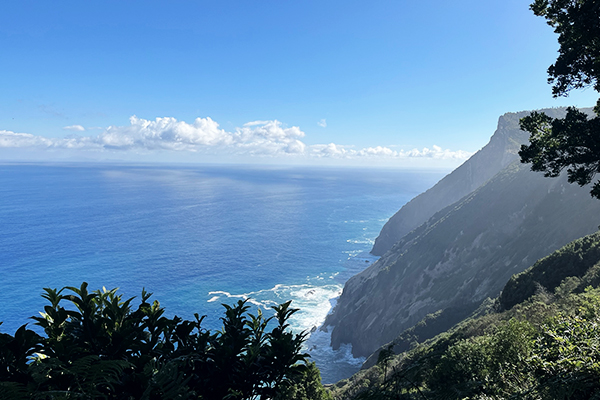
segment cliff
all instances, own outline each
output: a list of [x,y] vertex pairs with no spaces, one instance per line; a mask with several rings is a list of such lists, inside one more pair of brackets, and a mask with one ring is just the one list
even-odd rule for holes
[[[352,343],[354,356],[368,356],[380,346],[389,342],[431,313],[443,313],[446,327],[463,319],[465,314],[475,309],[488,297],[496,297],[512,275],[523,271],[535,261],[575,239],[596,231],[600,220],[600,202],[590,197],[588,188],[582,188],[568,183],[565,176],[553,179],[529,171],[529,167],[514,161],[459,200],[434,213],[427,221],[403,236],[385,255],[364,271],[350,279],[346,284],[336,307],[324,324],[333,326],[332,345],[336,348],[342,343]],[[514,160],[516,148],[527,138],[518,129],[518,119],[525,113],[511,113],[500,118],[499,127],[487,146],[429,191],[439,194],[453,182],[467,190],[503,164]],[[489,168],[486,158],[495,166]],[[461,183],[460,176],[467,178]]]
[[[384,226],[380,234],[376,239],[371,253],[380,257],[405,235],[425,222],[438,211],[454,203],[472,192],[509,164],[518,159],[519,146],[528,140],[528,133],[521,131],[518,125],[519,119],[529,114],[529,110],[515,113],[507,113],[499,118],[497,128],[487,145],[477,152],[468,160],[440,181],[430,189],[416,197],[402,207]],[[541,110],[555,118],[564,116],[565,112],[564,108]]]

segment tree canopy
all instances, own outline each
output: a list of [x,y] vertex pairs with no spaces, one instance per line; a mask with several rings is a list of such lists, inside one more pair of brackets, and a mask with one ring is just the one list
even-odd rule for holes
[[537,0],[529,6],[535,15],[544,17],[558,35],[558,41],[560,45],[559,54],[555,63],[548,68],[549,83],[553,84],[553,95],[558,96],[567,95],[570,90],[588,87],[600,92],[600,2],[596,0]]
[[[544,172],[545,176],[557,177],[566,167],[569,181],[583,186],[591,183],[600,169],[600,98],[594,107],[595,116],[591,116],[573,107],[569,107],[564,118],[551,118],[543,113],[535,112],[521,120],[521,129],[530,133],[530,144],[522,146],[519,154],[523,163],[532,163],[531,170]],[[536,15],[544,17],[558,35],[559,53],[556,62],[548,68],[548,82],[553,85],[553,96],[567,96],[572,89],[591,88],[600,93],[600,0],[537,0],[529,6]],[[600,181],[595,181],[590,194],[600,200]]]

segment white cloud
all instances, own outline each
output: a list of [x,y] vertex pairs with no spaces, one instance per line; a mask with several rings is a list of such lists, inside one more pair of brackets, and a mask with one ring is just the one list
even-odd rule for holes
[[242,148],[252,154],[269,154],[273,155],[280,154],[300,154],[304,152],[306,145],[298,139],[305,137],[305,133],[297,127],[284,128],[278,120],[271,121],[256,121],[247,123],[241,128],[237,128],[232,135],[234,147]]
[[198,118],[191,124],[168,117],[157,118],[153,121],[131,116],[129,126],[112,126],[98,136],[98,140],[103,146],[113,149],[135,149],[154,150],[158,149],[169,150],[204,151],[212,149],[232,153],[259,154],[268,154],[272,155],[304,152],[305,145],[299,139],[304,137],[304,133],[297,127],[284,128],[279,121],[256,121],[250,122],[232,132],[228,132],[220,128],[218,123],[209,118]]
[[170,150],[182,150],[197,151],[197,147],[227,145],[232,142],[231,134],[219,128],[218,124],[210,118],[198,118],[191,124],[169,117],[157,118],[153,121],[131,116],[129,126],[111,126],[96,138],[98,143],[107,148],[124,150],[133,149],[155,150],[159,149]]
[[319,157],[328,157],[343,158],[352,155],[356,152],[352,150],[348,150],[342,145],[337,145],[333,143],[328,143],[330,144],[316,145],[311,146],[311,155]]
[[394,151],[387,147],[378,146],[376,147],[371,147],[365,148],[359,151],[357,155],[364,156],[376,156],[393,157],[397,157],[400,153],[396,151]]
[[434,144],[431,149],[426,147],[421,150],[415,149],[407,151],[402,150],[398,151],[393,150],[387,147],[378,146],[365,148],[357,152],[356,155],[363,157],[369,157],[373,156],[378,157],[403,158],[423,158],[446,159],[458,159],[462,160],[466,159],[472,155],[472,153],[460,150],[454,151],[447,149],[445,150]]
[[[65,138],[48,138],[31,134],[0,130],[0,147],[32,148],[43,149],[77,149],[99,151],[129,151],[146,153],[156,151],[199,153],[217,155],[276,156],[299,156],[307,158],[366,159],[396,160],[418,158],[426,158],[442,160],[464,160],[472,154],[460,150],[454,151],[434,145],[430,148],[407,150],[393,150],[388,147],[378,146],[359,149],[335,143],[308,145],[302,141],[306,134],[297,126],[288,127],[276,120],[249,122],[230,132],[220,128],[218,123],[208,117],[195,119],[192,124],[169,117],[164,117],[148,120],[132,115],[129,126],[110,126],[96,136],[77,136]],[[85,129],[77,124],[63,129],[80,131]]]
[[326,119],[322,119],[316,123],[318,124],[316,125],[320,125],[318,126],[325,128],[323,127],[327,127],[327,124]]
[[4,148],[13,147],[21,148],[24,147],[50,147],[52,144],[52,140],[39,136],[35,136],[31,134],[23,133],[17,133],[10,131],[0,130],[0,147],[6,147]]
[[451,159],[464,160],[471,156],[471,153],[463,151],[452,151],[448,149],[444,150],[438,146],[434,145],[432,149],[426,148],[422,150],[415,149],[408,151],[401,150],[397,151],[393,150],[388,147],[377,146],[375,147],[369,147],[358,150],[345,146],[331,143],[327,145],[316,145],[310,146],[310,151],[311,155],[319,157],[328,157],[353,159],[360,158],[400,159],[421,158],[429,158],[446,160]]
[[71,126],[67,126],[63,127],[64,130],[79,131],[85,131],[85,128],[81,125],[69,125]]
[[54,148],[77,149],[85,148],[92,149],[98,149],[101,147],[90,138],[89,137],[71,138],[47,138],[26,133],[17,133],[10,131],[0,130],[0,147],[7,148]]
[[443,150],[440,146],[433,145],[432,149],[424,148],[420,152],[418,149],[414,149],[407,152],[401,152],[407,157],[421,157],[441,159],[466,159],[472,155],[472,153],[460,150],[456,151],[452,151],[448,149]]
[[263,125],[268,123],[271,121],[266,121],[256,120],[258,121],[253,121],[245,123],[244,126],[246,127],[250,126]]

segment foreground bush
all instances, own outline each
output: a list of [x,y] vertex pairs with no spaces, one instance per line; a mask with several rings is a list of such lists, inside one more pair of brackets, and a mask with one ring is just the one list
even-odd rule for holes
[[89,292],[86,282],[79,288],[67,287],[60,290],[45,288],[43,296],[49,303],[40,317],[32,317],[45,333],[44,337],[22,325],[13,335],[0,334],[0,398],[48,399],[265,399],[280,397],[282,393],[299,392],[298,385],[309,385],[317,398],[326,397],[316,368],[307,362],[308,355],[300,352],[306,334],[293,334],[289,329],[288,319],[297,309],[290,308],[290,301],[274,307],[275,315],[266,319],[259,309],[256,315],[251,314],[245,300],[233,306],[225,305],[222,330],[214,333],[201,328],[202,318],[195,314],[195,320],[189,321],[177,317],[167,318],[158,301],[149,302],[151,295],[143,290],[138,309],[132,307],[133,297],[124,301],[115,289]]

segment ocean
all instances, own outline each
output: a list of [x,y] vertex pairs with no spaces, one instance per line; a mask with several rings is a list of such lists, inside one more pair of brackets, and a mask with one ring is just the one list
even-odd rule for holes
[[348,278],[364,269],[377,259],[369,251],[383,224],[405,203],[437,182],[448,171],[340,168],[324,167],[133,165],[71,163],[57,164],[17,164],[0,164],[0,322],[0,331],[12,333],[23,324],[33,322],[27,318],[38,314],[45,304],[40,296],[44,287],[79,286],[85,280],[92,290],[118,287],[125,298],[139,295],[144,287],[165,307],[167,314],[192,319],[195,312],[206,316],[204,327],[212,330],[219,329],[223,306],[245,298],[268,313],[271,306],[289,300],[299,310],[290,322],[296,332],[314,330],[305,346],[321,370],[323,381],[329,383],[345,378],[358,370],[363,360],[352,358],[348,345],[334,352],[330,347],[328,333],[314,329],[321,324]]

